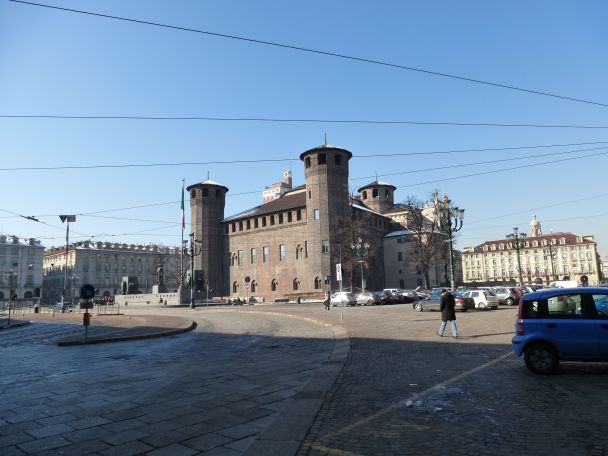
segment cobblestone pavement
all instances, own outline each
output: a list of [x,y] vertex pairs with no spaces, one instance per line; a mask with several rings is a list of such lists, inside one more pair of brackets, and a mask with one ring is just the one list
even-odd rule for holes
[[[299,455],[501,455],[608,455],[608,439],[603,424],[608,404],[606,391],[608,364],[563,363],[558,375],[538,376],[527,371],[522,360],[509,354],[516,312],[515,308],[502,308],[496,311],[457,313],[460,339],[436,335],[440,317],[438,312],[417,313],[408,305],[344,308],[344,321],[351,337],[351,351],[346,365],[329,394],[313,426],[300,449]],[[332,322],[339,322],[339,308],[326,312],[318,308],[302,309],[291,307],[284,311],[314,315]]]
[[1,361],[0,380],[0,452],[2,456],[27,454],[54,455],[187,455],[195,454],[226,455],[242,454],[285,406],[311,374],[327,359],[333,344],[333,334],[329,328],[306,321],[272,315],[244,314],[238,311],[210,310],[206,312],[175,312],[197,321],[199,326],[195,331],[172,337],[114,344],[68,347],[58,347],[50,343],[81,329],[65,323],[45,324],[39,323],[0,332]]

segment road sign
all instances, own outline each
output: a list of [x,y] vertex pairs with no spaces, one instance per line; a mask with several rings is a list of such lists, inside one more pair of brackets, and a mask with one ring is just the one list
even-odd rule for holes
[[337,280],[340,281],[342,280],[342,276],[341,263],[337,263],[336,266],[336,272]]
[[84,284],[80,289],[80,297],[83,299],[90,299],[94,298],[95,294],[95,288],[93,285],[89,284]]
[[245,283],[249,283],[251,279],[249,278],[251,277],[247,276],[244,278]]
[[329,275],[327,275],[323,278],[326,280],[324,280],[326,284],[330,284],[331,282],[331,276]]
[[249,285],[247,283],[245,286],[246,289],[249,289]]
[[61,219],[62,223],[67,221],[68,222],[75,222],[76,220],[76,215],[60,215],[59,218]]

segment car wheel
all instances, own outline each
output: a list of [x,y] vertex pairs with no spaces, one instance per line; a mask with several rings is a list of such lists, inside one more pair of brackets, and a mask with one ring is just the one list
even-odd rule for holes
[[373,305],[373,301],[370,299],[369,299],[366,304],[367,305]]
[[554,348],[547,344],[541,343],[534,343],[525,349],[524,356],[526,367],[534,373],[544,375],[552,373],[557,369],[559,362],[558,354]]
[[506,300],[506,304],[510,306],[514,305],[514,301],[513,298],[507,298]]
[[478,309],[483,310],[487,310],[487,307],[485,303],[482,302],[478,304]]
[[413,306],[414,310],[420,312],[424,311],[423,310],[423,306],[419,303],[415,303]]

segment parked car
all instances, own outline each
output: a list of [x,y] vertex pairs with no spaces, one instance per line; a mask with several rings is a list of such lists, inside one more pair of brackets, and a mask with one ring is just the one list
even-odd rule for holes
[[392,304],[397,304],[402,302],[401,299],[401,295],[398,293],[385,290],[384,289],[381,293],[381,301],[380,303],[385,305]]
[[600,287],[580,287],[576,288],[553,288],[525,294],[520,301],[516,323],[515,334],[512,339],[512,349],[517,356],[523,355],[527,368],[538,374],[549,374],[557,369],[560,361],[608,361],[608,289]]
[[[440,303],[441,291],[433,291],[426,299],[418,300],[413,303],[413,307],[416,311],[433,310],[440,310]],[[475,304],[473,298],[468,297],[464,297],[460,295],[455,295],[455,310],[459,310],[463,312],[475,308]]]
[[492,290],[494,294],[499,300],[499,304],[505,304],[511,306],[517,304],[521,295],[516,288],[512,287],[496,287]]
[[378,292],[373,292],[368,291],[364,292],[358,293],[355,295],[357,305],[376,305],[381,303],[382,297],[382,293]]
[[356,298],[354,294],[350,292],[336,292],[331,295],[330,302],[332,306],[336,306],[340,305],[347,306],[353,306],[357,304]]
[[462,297],[473,298],[476,309],[484,310],[493,309],[497,309],[499,301],[497,297],[489,294],[490,293],[483,290],[469,290],[462,293]]

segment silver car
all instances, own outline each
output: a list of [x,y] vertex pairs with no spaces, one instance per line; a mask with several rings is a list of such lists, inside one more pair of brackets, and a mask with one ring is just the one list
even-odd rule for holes
[[356,298],[354,294],[350,292],[336,292],[331,295],[330,302],[332,306],[337,306],[341,305],[346,306],[353,306],[357,304]]
[[369,292],[367,291],[356,294],[356,303],[359,305],[375,305],[380,304],[382,298],[382,294],[377,292]]

